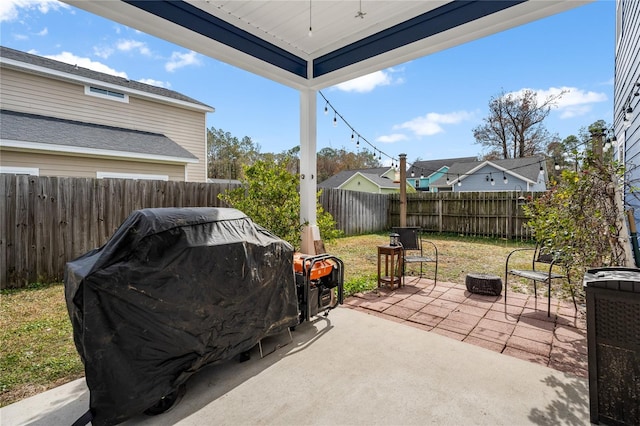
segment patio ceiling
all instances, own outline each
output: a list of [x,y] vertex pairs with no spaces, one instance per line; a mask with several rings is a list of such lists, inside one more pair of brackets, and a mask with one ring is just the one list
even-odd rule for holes
[[296,89],[317,90],[418,58],[588,3],[594,0],[484,0],[462,1],[432,0],[428,1],[382,0],[189,0],[163,1],[139,0],[62,0],[67,3],[96,14]]

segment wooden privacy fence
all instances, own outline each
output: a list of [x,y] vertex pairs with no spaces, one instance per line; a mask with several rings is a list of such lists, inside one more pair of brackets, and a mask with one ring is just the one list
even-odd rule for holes
[[379,232],[389,228],[388,222],[389,198],[388,194],[377,194],[343,190],[335,189],[324,189],[319,197],[319,201],[325,211],[330,212],[336,222],[337,228],[343,231],[347,235],[356,235]]
[[[416,226],[428,231],[450,233],[456,233],[468,236],[483,236],[512,239],[533,239],[531,229],[525,226],[527,219],[524,214],[519,198],[523,193],[511,192],[449,192],[429,193],[421,192],[407,195],[406,221],[408,226]],[[390,226],[399,226],[400,220],[400,201],[399,194],[390,194],[389,218]]]
[[[0,223],[0,288],[20,287],[33,282],[57,282],[62,281],[65,263],[104,244],[132,211],[143,208],[160,207],[225,207],[217,195],[237,185],[231,184],[109,179],[40,177],[0,174],[0,197],[2,201]],[[468,193],[427,193],[407,194],[407,225],[420,227],[428,231],[520,239],[531,239],[530,230],[524,226],[526,219],[518,202],[518,194],[512,192]],[[338,228],[348,235],[382,232],[399,225],[399,194],[373,194],[327,188],[320,196],[320,203],[334,218]]]
[[0,288],[20,287],[32,282],[60,282],[63,278],[65,263],[93,249],[103,245],[132,211],[143,208],[158,207],[193,207],[204,206],[217,207],[224,206],[217,195],[234,185],[185,182],[107,179],[43,177],[0,174],[0,198],[2,202],[0,224]]

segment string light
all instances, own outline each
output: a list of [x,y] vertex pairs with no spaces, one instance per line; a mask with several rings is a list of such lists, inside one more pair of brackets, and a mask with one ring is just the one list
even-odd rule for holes
[[312,0],[309,0],[309,27],[308,36],[311,37],[312,37],[313,33],[312,35]]
[[[330,107],[334,113],[333,122],[333,126],[337,128],[337,119],[340,118],[345,125],[351,130],[351,140],[356,140],[356,145],[359,149],[361,140],[371,147],[375,156],[377,153],[377,159],[381,161],[383,155],[391,160],[391,167],[395,167],[395,164],[400,165],[399,160],[379,149],[371,143],[362,135],[336,110],[328,99],[324,95],[320,90],[319,93],[325,101],[324,111],[327,115]],[[406,165],[410,170],[411,177],[415,178],[417,168],[420,172],[420,178],[424,180],[425,172],[424,168],[408,162]],[[540,174],[544,174],[544,169],[541,161],[537,159],[533,162],[525,164],[509,169],[509,171],[513,171],[519,169],[528,167],[536,163],[540,163]],[[473,174],[457,174],[456,182],[458,187],[462,187],[461,177],[470,176]],[[503,170],[503,183],[508,185],[508,178]],[[490,173],[487,179],[493,185],[495,185],[495,181]],[[447,185],[452,184],[449,174],[447,174]],[[430,174],[438,172],[440,170],[426,170]]]
[[631,106],[632,98],[636,96],[640,96],[640,80],[632,85],[631,91],[628,96],[623,106],[622,119],[623,117],[623,126],[626,131],[631,125],[631,121],[633,120],[634,114],[633,108]]
[[391,164],[399,163],[399,160],[388,154],[379,149],[371,143],[363,136],[358,132],[354,128],[336,109],[331,103],[324,95],[320,90],[319,93],[325,101],[325,106],[324,110],[325,114],[328,114],[329,108],[334,112],[333,125],[335,127],[337,127],[338,117],[351,131],[352,135],[351,139],[353,140],[355,135],[357,137],[356,141],[356,145],[359,149],[360,143],[360,139],[372,148],[375,156],[376,152],[378,155],[378,160],[382,160],[382,156],[384,156],[391,160]]

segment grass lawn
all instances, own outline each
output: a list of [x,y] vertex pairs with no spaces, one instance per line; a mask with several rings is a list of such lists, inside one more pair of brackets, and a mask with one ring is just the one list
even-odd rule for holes
[[[0,299],[0,341],[2,349],[0,361],[0,407],[83,376],[84,370],[74,345],[72,336],[73,332],[69,319],[64,298],[64,288],[62,284],[36,285],[26,289],[2,291]],[[464,285],[466,273],[479,272],[503,276],[505,259],[509,252],[516,247],[532,247],[527,243],[502,240],[433,235],[428,238],[437,244],[439,252],[438,281],[446,281]],[[389,238],[387,233],[342,238],[325,243],[326,251],[342,259],[345,265],[345,291],[347,295],[375,288],[377,275],[377,245],[388,244]],[[510,291],[529,292],[531,287],[524,281],[510,280]],[[433,266],[428,264],[426,275],[432,274]],[[529,258],[519,266],[527,267],[530,262]],[[555,297],[568,297],[563,292]]]

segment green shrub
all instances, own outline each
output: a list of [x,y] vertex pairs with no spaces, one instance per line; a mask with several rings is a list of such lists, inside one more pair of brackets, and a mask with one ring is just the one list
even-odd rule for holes
[[[302,226],[300,222],[300,196],[298,190],[299,179],[297,175],[289,172],[286,168],[286,164],[262,160],[256,161],[253,165],[244,167],[244,178],[242,186],[220,194],[219,198],[235,208],[244,212],[256,223],[293,245],[297,251],[300,247],[300,242]],[[341,236],[341,232],[335,228],[335,222],[331,214],[323,210],[317,202],[317,223],[322,238],[328,240]]]

